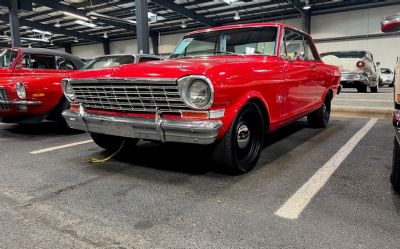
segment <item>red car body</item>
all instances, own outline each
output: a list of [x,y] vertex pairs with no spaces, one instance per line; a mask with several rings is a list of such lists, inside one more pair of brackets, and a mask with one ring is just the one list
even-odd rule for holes
[[[51,116],[55,118],[56,113],[54,113],[63,103],[64,97],[61,86],[61,80],[70,75],[70,73],[82,67],[83,63],[80,58],[64,53],[47,49],[23,48],[14,48],[7,51],[14,54],[12,63],[7,68],[0,68],[0,121],[4,122],[27,123],[35,123]],[[38,65],[37,68],[31,68],[19,66],[28,55],[30,59],[34,56],[41,56],[48,59],[54,58],[54,68],[50,69]],[[17,95],[16,86],[18,82],[22,83],[25,87],[26,97],[22,99]],[[74,68],[58,68],[56,60],[68,60],[69,66]],[[58,116],[61,116],[59,110]]]
[[[300,59],[291,61],[279,56],[285,28],[295,31],[309,39],[312,49],[316,51],[315,45],[309,35],[286,25],[275,23],[259,23],[228,26],[197,31],[189,34],[207,33],[212,31],[255,28],[264,27],[277,27],[277,41],[276,52],[275,56],[269,56],[256,54],[243,56],[230,54],[181,58],[134,65],[123,66],[118,68],[76,73],[71,76],[70,83],[78,95],[78,99],[75,103],[74,108],[64,113],[64,116],[71,127],[88,131],[92,133],[101,133],[115,136],[177,142],[205,144],[217,143],[224,138],[229,130],[235,124],[235,119],[247,103],[252,102],[257,104],[262,112],[266,132],[271,132],[298,119],[310,114],[321,108],[328,95],[330,99],[339,91],[340,72],[337,67],[324,64],[316,54],[315,60],[309,61]],[[81,81],[87,82],[86,86],[92,86],[118,79],[138,81],[167,81],[176,82],[189,75],[204,77],[212,84],[214,94],[212,104],[208,109],[199,111],[192,108],[187,108],[177,113],[160,113],[156,111],[133,111],[91,105],[81,97],[82,88]],[[134,129],[130,134],[128,130],[112,131],[110,126],[126,122],[132,127],[140,129]],[[148,127],[148,122],[162,122],[154,128],[158,133],[151,135],[140,130],[144,126]],[[203,131],[198,127],[214,127],[213,132],[207,133],[203,136],[195,136]],[[182,135],[179,131],[182,127],[190,127]],[[146,99],[138,94],[138,98],[142,101]],[[154,96],[153,100],[156,106],[158,100]],[[107,129],[100,127],[107,122]],[[91,124],[96,118],[96,124]],[[98,122],[97,117],[103,120]],[[137,87],[141,85],[131,85]]]

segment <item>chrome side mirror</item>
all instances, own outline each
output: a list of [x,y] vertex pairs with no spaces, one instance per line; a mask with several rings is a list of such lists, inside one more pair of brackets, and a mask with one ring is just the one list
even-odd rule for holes
[[381,28],[382,32],[399,32],[400,30],[400,13],[392,15],[388,16],[387,16],[383,18],[381,24]]

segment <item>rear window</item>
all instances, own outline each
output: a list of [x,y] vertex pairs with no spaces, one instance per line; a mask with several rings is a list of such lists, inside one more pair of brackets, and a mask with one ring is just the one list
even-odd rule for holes
[[390,74],[393,72],[391,70],[386,68],[382,68],[381,71],[382,74]]
[[346,52],[335,52],[323,53],[322,52],[321,57],[332,56],[334,56],[340,58],[361,58],[359,59],[366,57],[366,52],[360,51],[348,51]]

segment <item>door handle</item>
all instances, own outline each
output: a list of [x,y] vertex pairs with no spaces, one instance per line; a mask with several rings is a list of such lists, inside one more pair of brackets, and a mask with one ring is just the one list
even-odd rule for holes
[[317,65],[313,63],[313,64],[310,65],[311,68],[316,68],[317,66]]

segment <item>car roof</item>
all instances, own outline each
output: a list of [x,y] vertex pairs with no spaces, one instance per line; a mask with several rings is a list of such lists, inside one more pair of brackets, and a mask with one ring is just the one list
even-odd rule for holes
[[72,61],[76,67],[80,68],[79,69],[84,66],[84,62],[82,61],[80,57],[64,52],[55,50],[54,49],[36,48],[11,48],[14,50],[19,50],[24,53],[33,54],[51,55],[63,57],[68,59]]
[[213,31],[217,31],[233,29],[244,28],[248,28],[267,27],[276,27],[289,28],[297,31],[308,36],[309,36],[309,34],[301,30],[290,25],[274,22],[264,22],[260,23],[256,23],[238,24],[221,26],[204,29],[202,29],[190,32],[184,35],[189,35],[199,33],[204,33]]

